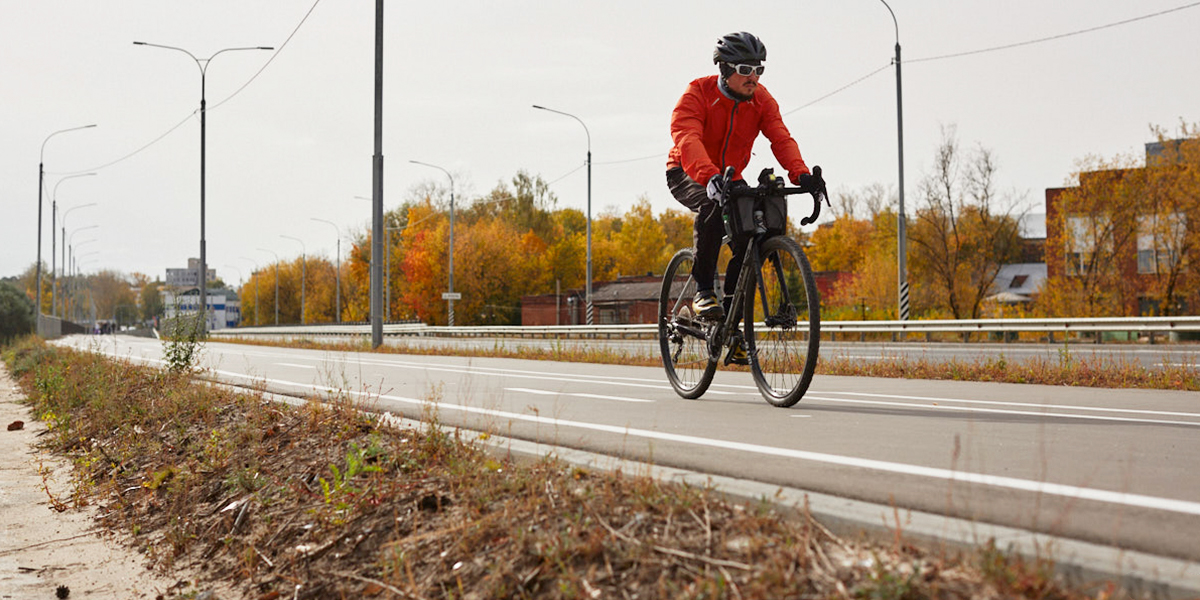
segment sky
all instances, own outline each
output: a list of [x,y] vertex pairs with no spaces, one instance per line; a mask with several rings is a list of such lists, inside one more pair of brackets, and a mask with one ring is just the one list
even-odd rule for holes
[[[136,41],[179,47],[204,60],[225,48],[271,46],[276,50],[228,51],[214,57],[207,71],[206,231],[208,264],[227,282],[242,282],[255,269],[305,253],[333,258],[339,235],[344,256],[351,239],[369,228],[373,149],[375,4],[366,0],[220,0],[0,1],[0,276],[16,275],[33,265],[37,257],[38,163],[45,164],[42,259],[49,264],[52,203],[85,273],[105,269],[160,277],[200,254],[200,68],[183,52],[132,44]],[[592,151],[591,214],[622,213],[645,197],[656,213],[679,208],[665,186],[670,111],[690,80],[713,73],[713,44],[724,33],[745,30],[760,36],[769,51],[762,83],[775,96],[808,164],[821,166],[833,192],[898,183],[896,81],[892,61],[897,28],[881,0],[712,2],[449,0],[441,2],[388,2],[385,11],[383,143],[385,208],[396,208],[420,186],[449,184],[445,172],[408,161],[436,164],[452,173],[459,208],[523,170],[549,181],[561,208],[588,209],[587,151]],[[901,45],[906,210],[920,205],[919,188],[946,130],[952,127],[962,148],[987,147],[998,162],[997,184],[1020,211],[1042,212],[1045,188],[1062,186],[1085,157],[1140,156],[1154,125],[1177,131],[1181,122],[1200,122],[1200,35],[1200,4],[1182,0],[892,1]],[[747,172],[777,165],[762,137]],[[532,108],[536,104],[572,114],[577,120]],[[91,124],[97,127],[53,135],[57,131]]]

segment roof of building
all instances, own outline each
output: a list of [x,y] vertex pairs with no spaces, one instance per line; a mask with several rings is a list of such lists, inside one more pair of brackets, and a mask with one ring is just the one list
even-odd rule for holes
[[1047,276],[1047,265],[1043,263],[1019,263],[1002,265],[998,273],[993,286],[993,294],[991,298],[1003,302],[1009,302],[1027,300],[1039,292],[1042,285]]

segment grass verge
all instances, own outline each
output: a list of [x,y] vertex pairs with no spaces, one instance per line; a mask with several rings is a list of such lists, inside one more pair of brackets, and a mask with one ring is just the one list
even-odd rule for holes
[[436,422],[435,393],[421,427],[392,430],[348,402],[308,402],[296,408],[192,381],[185,372],[153,369],[26,340],[3,354],[39,418],[50,426],[44,444],[74,461],[77,483],[72,497],[51,499],[60,504],[98,504],[105,527],[121,533],[159,570],[198,565],[202,581],[230,583],[247,598],[848,598],[879,599],[1032,597],[1050,599],[1111,598],[1118,593],[1112,584],[1074,590],[1057,581],[1050,561],[1025,561],[992,546],[964,555],[932,555],[904,543],[876,544],[839,539],[809,517],[783,517],[768,503],[733,504],[707,489],[670,484],[631,474],[585,471],[549,458],[526,464],[497,459]]
[[[1184,362],[1150,369],[1136,362],[1104,357],[1074,356],[1065,348],[1054,358],[1033,357],[1019,361],[1011,361],[1003,357],[971,360],[928,361],[899,357],[870,361],[841,357],[834,353],[820,356],[816,374],[894,378],[976,381],[1110,388],[1127,388],[1200,391],[1200,365]],[[567,345],[554,345],[547,348],[511,347],[499,344],[489,348],[464,348],[449,344],[432,347],[401,343],[384,345],[373,350],[368,343],[325,342],[308,339],[281,342],[231,338],[215,338],[222,343],[358,352],[374,352],[421,355],[448,355],[510,358],[657,367],[662,363],[657,353],[635,353],[606,348],[586,350]],[[729,364],[722,369],[745,370],[749,368]]]

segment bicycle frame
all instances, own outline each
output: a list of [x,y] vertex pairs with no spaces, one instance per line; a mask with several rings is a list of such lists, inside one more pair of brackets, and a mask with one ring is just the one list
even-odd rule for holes
[[[760,174],[758,188],[738,188],[735,203],[720,197],[720,212],[727,225],[724,243],[733,249],[744,243],[741,265],[733,275],[738,278],[727,299],[728,312],[719,319],[701,319],[691,308],[690,302],[695,289],[695,274],[690,272],[681,281],[678,270],[694,261],[694,249],[680,250],[671,260],[665,273],[660,298],[660,346],[669,381],[683,398],[696,399],[708,388],[725,348],[738,343],[747,350],[756,384],[769,403],[783,407],[790,406],[800,399],[811,380],[817,354],[819,297],[803,250],[786,233],[786,219],[780,196],[812,192],[814,200],[812,215],[801,220],[804,225],[817,219],[825,190],[815,167],[816,182],[808,187],[785,188],[769,169]],[[791,329],[808,333],[807,349],[795,354],[789,349]],[[809,326],[800,329],[799,310],[807,315]],[[755,293],[761,298],[762,306],[749,306]],[[733,169],[726,170],[723,189],[727,187]],[[725,364],[731,364],[733,352],[725,355]],[[764,247],[771,253],[764,257]]]

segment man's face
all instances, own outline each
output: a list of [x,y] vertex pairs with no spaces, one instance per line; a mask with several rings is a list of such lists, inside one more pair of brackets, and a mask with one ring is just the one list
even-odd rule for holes
[[753,73],[749,75],[741,75],[735,72],[726,79],[727,84],[731,90],[738,94],[748,97],[752,96],[757,88],[760,75]]

